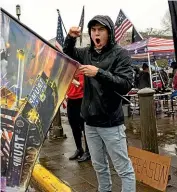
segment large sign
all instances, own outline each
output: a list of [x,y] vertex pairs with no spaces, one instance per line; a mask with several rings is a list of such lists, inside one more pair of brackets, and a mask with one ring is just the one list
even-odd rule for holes
[[168,179],[169,170],[170,168],[171,158],[167,156],[163,156],[146,151],[134,147],[130,147],[129,145],[128,150],[129,156],[133,164],[133,165],[137,180],[146,184],[161,191],[165,191],[167,185]]
[[62,53],[57,51],[58,50],[30,29],[18,21],[9,14],[5,10],[1,9],[0,14],[0,44],[0,63],[1,67],[0,78],[1,120],[1,183],[3,188],[1,191],[5,190],[8,191],[24,191],[27,189],[34,165],[51,123],[66,94],[68,88],[79,65],[79,64]]

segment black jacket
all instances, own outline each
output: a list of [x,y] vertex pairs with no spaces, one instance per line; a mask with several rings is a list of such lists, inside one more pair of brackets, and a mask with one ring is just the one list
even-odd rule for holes
[[84,95],[81,110],[81,115],[85,120],[87,125],[99,127],[110,127],[120,125],[124,123],[124,116],[122,108],[122,99],[116,93],[116,92],[124,96],[131,89],[133,80],[133,71],[131,65],[131,60],[126,50],[122,49],[120,46],[115,43],[114,25],[110,18],[106,16],[96,16],[89,22],[88,26],[90,35],[90,28],[93,21],[98,21],[106,25],[109,32],[109,41],[107,45],[103,48],[101,53],[97,53],[94,49],[94,45],[91,39],[91,46],[83,48],[75,48],[76,39],[69,36],[66,37],[63,49],[64,53],[65,53],[82,64],[87,65],[93,65],[99,68],[98,74],[94,77],[85,77]]
[[139,81],[139,87],[137,88],[142,89],[147,87],[151,87],[150,78],[150,74],[147,72],[142,71],[140,72]]

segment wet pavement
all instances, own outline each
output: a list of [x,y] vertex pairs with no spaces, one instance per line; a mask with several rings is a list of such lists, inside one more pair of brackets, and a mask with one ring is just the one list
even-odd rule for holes
[[[158,139],[158,143],[161,147],[168,148],[169,151],[171,151],[175,152],[174,148],[177,143],[177,116],[169,116],[162,114],[160,114],[156,116],[157,131]],[[140,139],[140,117],[137,115],[134,116],[126,119],[126,124],[127,128],[135,133],[136,136],[137,134],[137,139]]]
[[[48,138],[45,142],[40,153],[40,163],[49,170],[56,176],[61,180],[66,183],[72,188],[73,192],[95,192],[97,189],[97,181],[95,173],[92,166],[91,161],[80,163],[76,161],[69,161],[69,156],[71,156],[75,150],[75,146],[71,131],[67,121],[67,117],[62,117],[62,123],[64,131],[67,135],[67,139],[62,139],[49,141]],[[167,124],[163,130],[159,129],[158,133],[166,132],[158,137],[160,146],[160,154],[166,154],[172,156],[171,168],[170,172],[171,176],[171,179],[167,188],[166,192],[177,192],[177,157],[175,154],[175,149],[176,145],[175,145],[176,121],[174,121],[175,125],[172,122],[171,128],[169,128],[168,119],[167,122],[163,119],[162,124]],[[133,135],[134,128],[139,126],[138,119],[134,118],[127,121],[126,122],[128,130],[127,133],[128,141],[129,145],[137,147],[141,147],[140,137],[138,133]],[[121,191],[121,183],[120,179],[117,175],[112,165],[111,160],[110,162],[111,174],[113,183],[112,192],[117,192]],[[137,183],[137,192],[156,192],[158,191],[142,184]],[[167,140],[166,139],[166,134],[169,133],[168,143],[163,141]],[[156,123],[160,125],[162,123]]]

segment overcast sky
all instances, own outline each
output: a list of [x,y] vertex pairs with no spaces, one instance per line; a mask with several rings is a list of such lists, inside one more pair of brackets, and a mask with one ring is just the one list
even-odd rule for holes
[[88,30],[87,29],[87,24],[90,19],[94,16],[98,14],[103,14],[108,15],[112,18],[113,22],[115,22],[120,9],[121,8],[127,16],[132,22],[138,30],[143,30],[150,27],[155,28],[162,28],[161,22],[163,17],[168,9],[168,0],[0,0],[0,6],[14,16],[16,16],[15,8],[18,3],[21,7],[21,22],[29,27],[41,36],[48,40],[56,36],[57,20],[57,13],[56,9],[60,10],[63,21],[67,30],[72,26],[78,26],[80,18],[83,4],[85,7],[85,24],[84,31]]

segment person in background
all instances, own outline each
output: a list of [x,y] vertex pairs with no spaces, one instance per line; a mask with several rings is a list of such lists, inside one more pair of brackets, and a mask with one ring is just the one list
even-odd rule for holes
[[177,90],[177,64],[175,61],[171,63],[171,68],[173,69],[171,77],[171,82],[170,82],[173,89],[176,90]]
[[169,80],[168,76],[165,70],[163,69],[162,68],[159,72],[160,74],[160,78],[162,82],[162,87],[164,91],[166,88],[167,88]]
[[141,89],[148,87],[151,87],[150,78],[149,70],[149,66],[145,63],[143,63],[142,69],[144,70],[140,72],[139,80],[139,84],[138,88]]
[[175,62],[174,61],[172,66],[173,70],[173,80],[172,85],[173,83],[173,88],[176,92],[177,88],[177,63]]
[[[83,90],[84,78],[82,74],[78,74],[75,78],[71,84],[67,93],[67,110],[68,120],[71,127],[75,142],[77,150],[75,152],[70,158],[69,156],[69,160],[74,160],[78,159],[78,162],[84,162],[82,161],[90,160],[90,155],[86,139],[85,134],[84,125],[84,121],[82,117],[80,116],[81,106],[83,95]],[[82,146],[82,131],[83,133],[85,144],[85,153]]]

